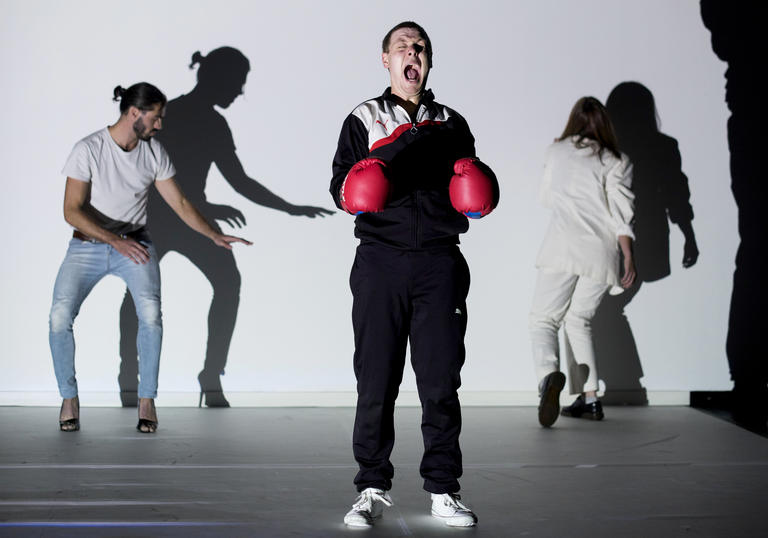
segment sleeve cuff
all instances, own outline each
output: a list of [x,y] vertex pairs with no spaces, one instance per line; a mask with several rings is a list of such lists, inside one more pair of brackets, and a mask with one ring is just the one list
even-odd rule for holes
[[630,237],[634,242],[635,236],[632,229],[630,225],[624,224],[617,227],[616,236],[626,236]]

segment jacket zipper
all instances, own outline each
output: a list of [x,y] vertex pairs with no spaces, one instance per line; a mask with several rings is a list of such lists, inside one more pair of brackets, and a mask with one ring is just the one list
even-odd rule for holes
[[[414,197],[414,243],[416,248],[421,247],[420,218],[420,198],[419,191],[417,190]],[[420,104],[416,114],[415,118],[412,122],[412,126],[410,130],[412,135],[416,135],[418,131],[417,124],[423,110],[424,110],[424,106]]]
[[[420,219],[419,215],[420,203],[420,199],[418,191],[414,191],[414,205],[412,211],[413,232],[412,233],[414,245],[417,249],[421,243],[420,238]],[[415,119],[411,120],[410,116],[402,106],[396,105],[398,107],[404,112],[411,122],[411,127],[410,131],[412,135],[415,135],[418,131],[417,125],[419,117],[425,109],[424,105],[420,103]]]

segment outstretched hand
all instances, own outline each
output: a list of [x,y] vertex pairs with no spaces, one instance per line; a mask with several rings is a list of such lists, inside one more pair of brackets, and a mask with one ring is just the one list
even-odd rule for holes
[[207,204],[205,207],[205,214],[212,219],[226,222],[231,228],[240,228],[246,224],[245,217],[241,211],[231,206],[219,204]]
[[332,215],[336,212],[320,207],[310,206],[299,206],[293,205],[288,209],[288,213],[293,216],[304,216],[311,218],[319,217],[323,218],[327,215]]
[[216,234],[212,239],[216,245],[227,249],[232,251],[232,243],[242,243],[248,245],[252,245],[252,242],[245,239],[233,236],[226,235],[220,234]]

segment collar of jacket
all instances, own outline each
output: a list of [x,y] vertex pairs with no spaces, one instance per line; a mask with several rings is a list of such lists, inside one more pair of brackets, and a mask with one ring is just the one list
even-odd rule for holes
[[[434,103],[434,95],[431,89],[427,89],[422,92],[421,98],[418,105],[423,105],[427,108],[431,108]],[[395,103],[395,99],[391,92],[391,87],[387,87],[382,94],[382,98],[386,99]]]

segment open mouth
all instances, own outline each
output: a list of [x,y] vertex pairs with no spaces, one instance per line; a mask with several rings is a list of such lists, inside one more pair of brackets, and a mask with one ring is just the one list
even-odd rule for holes
[[405,79],[410,82],[418,81],[419,77],[419,72],[418,68],[412,65],[407,65],[404,72]]

